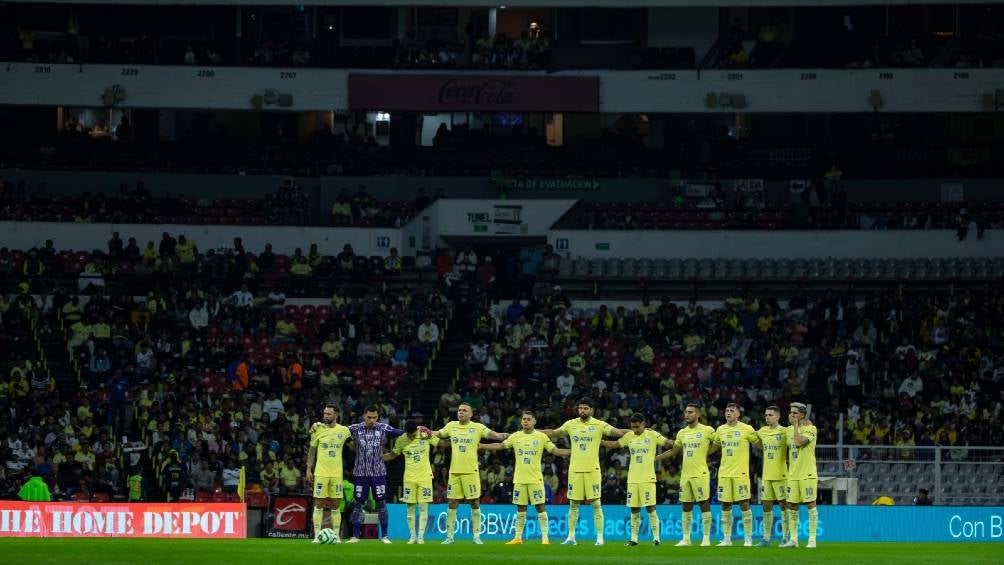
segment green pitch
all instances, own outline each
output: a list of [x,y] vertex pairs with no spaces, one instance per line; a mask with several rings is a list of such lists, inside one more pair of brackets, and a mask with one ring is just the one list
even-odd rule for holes
[[508,563],[527,565],[542,563],[664,565],[669,560],[688,563],[731,564],[770,563],[875,565],[888,563],[919,564],[965,563],[978,564],[1004,563],[1004,544],[870,543],[844,543],[822,544],[816,549],[673,547],[674,540],[656,548],[649,542],[630,548],[612,541],[602,548],[585,541],[574,547],[532,544],[509,546],[490,541],[476,547],[467,540],[460,540],[453,546],[443,546],[434,541],[421,546],[410,546],[402,542],[386,545],[368,539],[356,545],[313,545],[307,540],[227,540],[98,539],[0,539],[0,563],[14,565],[73,564],[132,565],[191,564],[260,565],[334,563],[371,563],[380,565],[450,563],[473,565]]

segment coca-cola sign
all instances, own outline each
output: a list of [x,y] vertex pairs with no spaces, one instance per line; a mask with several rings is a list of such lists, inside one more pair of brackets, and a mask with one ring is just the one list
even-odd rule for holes
[[379,74],[351,74],[349,78],[349,106],[354,110],[450,111],[557,112],[599,112],[599,78],[532,75],[477,75]]

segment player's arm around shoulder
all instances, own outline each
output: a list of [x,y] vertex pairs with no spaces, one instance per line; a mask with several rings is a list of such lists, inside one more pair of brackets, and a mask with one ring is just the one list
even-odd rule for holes
[[478,450],[489,451],[499,451],[505,449],[504,443],[480,443],[478,446]]
[[623,446],[619,440],[601,440],[601,446],[605,448],[612,449],[617,449]]
[[567,437],[568,435],[563,426],[561,428],[553,429],[540,429],[536,430],[544,434],[549,438],[553,440],[560,438]]
[[707,455],[711,455],[716,453],[720,451],[721,445],[721,439],[718,433],[713,429],[709,427],[708,429],[711,430],[708,438],[709,442],[709,446],[707,451]]

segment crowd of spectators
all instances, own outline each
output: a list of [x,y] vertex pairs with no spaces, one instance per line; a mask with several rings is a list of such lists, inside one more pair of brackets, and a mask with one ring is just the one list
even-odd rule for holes
[[[518,407],[537,408],[540,428],[552,427],[574,416],[577,399],[588,394],[598,402],[595,416],[623,428],[634,411],[650,415],[653,428],[672,435],[681,426],[684,403],[697,400],[710,424],[722,421],[725,404],[736,401],[745,408],[744,420],[759,425],[764,407],[798,400],[810,402],[822,444],[844,443],[882,448],[851,454],[861,459],[893,459],[932,456],[913,453],[913,446],[1001,445],[1004,413],[1004,358],[999,353],[1003,334],[996,320],[1004,305],[1004,294],[997,289],[886,291],[855,295],[831,292],[805,293],[793,289],[785,302],[771,296],[735,296],[718,303],[676,303],[667,299],[614,306],[576,307],[558,286],[541,288],[526,302],[515,301],[480,313],[458,392],[452,389],[442,396],[443,410],[460,398],[474,406],[484,422],[504,431],[518,429]],[[628,469],[620,452],[604,454],[604,502],[620,503]],[[671,463],[660,468],[660,501],[674,501],[679,468]],[[485,455],[486,469],[501,469],[510,480],[512,468],[503,455]],[[945,453],[952,461],[979,459],[983,454],[961,449]],[[546,464],[559,479],[567,472],[561,459]],[[505,488],[496,488],[491,496],[505,496]],[[486,477],[486,488],[496,486],[494,477]],[[556,487],[552,493],[559,502],[563,493]]]
[[[0,426],[4,442],[0,449],[2,495],[10,495],[31,473],[44,477],[56,497],[119,497],[177,498],[202,493],[234,493],[239,467],[246,466],[250,482],[269,490],[302,490],[307,430],[325,399],[341,405],[346,419],[361,416],[364,405],[378,405],[385,420],[404,418],[402,399],[417,394],[428,362],[450,317],[450,302],[439,288],[338,287],[329,298],[288,302],[286,291],[296,292],[289,281],[268,279],[269,268],[260,271],[252,265],[275,263],[276,257],[268,249],[254,258],[237,239],[223,261],[229,276],[199,278],[212,268],[212,259],[200,254],[194,241],[166,235],[157,247],[151,243],[140,255],[134,240],[126,244],[115,234],[106,253],[95,253],[83,273],[118,272],[153,258],[164,277],[151,287],[106,285],[102,276],[82,277],[79,289],[55,289],[59,258],[52,243],[25,256],[25,261],[51,267],[36,279],[21,283],[15,296],[0,298],[1,341]],[[71,373],[60,387],[27,352],[34,350],[30,316],[38,319],[37,331],[61,337],[72,357]],[[355,269],[351,246],[334,260],[340,269]],[[308,256],[293,255],[291,270],[318,260],[316,245]],[[7,250],[1,256],[10,267]]]
[[677,189],[669,201],[660,203],[584,203],[579,210],[576,228],[594,230],[676,229],[699,230],[739,229],[888,230],[955,230],[959,240],[983,239],[985,230],[1004,228],[1004,208],[994,202],[973,202],[950,205],[931,202],[897,202],[847,203],[847,193],[840,187],[832,195],[833,199],[820,199],[814,187],[807,192],[808,198],[785,203],[749,203],[740,198],[719,198],[687,198]]
[[386,202],[375,200],[361,184],[353,196],[344,188],[332,208],[329,217],[322,213],[312,214],[310,198],[304,189],[291,179],[286,179],[276,190],[259,199],[220,199],[168,195],[154,198],[141,180],[133,187],[123,183],[115,194],[85,192],[80,195],[52,195],[44,185],[29,188],[24,181],[13,183],[0,181],[0,221],[43,221],[85,223],[144,224],[289,225],[330,225],[342,227],[400,227],[410,220],[422,202],[428,205],[430,199],[420,197],[411,202]]

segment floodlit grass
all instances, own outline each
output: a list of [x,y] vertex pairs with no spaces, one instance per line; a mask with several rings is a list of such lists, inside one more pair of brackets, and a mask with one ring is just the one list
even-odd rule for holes
[[823,543],[816,549],[747,548],[743,546],[674,548],[675,538],[656,548],[648,540],[636,547],[625,547],[624,542],[609,542],[602,548],[585,539],[576,547],[561,546],[556,542],[549,546],[530,543],[520,546],[506,546],[500,541],[486,541],[484,546],[474,546],[468,538],[446,547],[436,542],[410,546],[401,541],[386,545],[374,540],[366,540],[356,545],[315,546],[307,540],[249,539],[245,540],[109,539],[6,539],[0,539],[0,563],[16,565],[69,564],[145,565],[164,564],[245,564],[249,565],[347,563],[377,563],[381,565],[440,563],[446,565],[476,565],[492,563],[521,563],[525,565],[544,563],[662,565],[672,560],[713,563],[717,565],[761,563],[834,564],[870,565],[891,563],[914,564],[937,563],[1004,564],[1004,543]]

